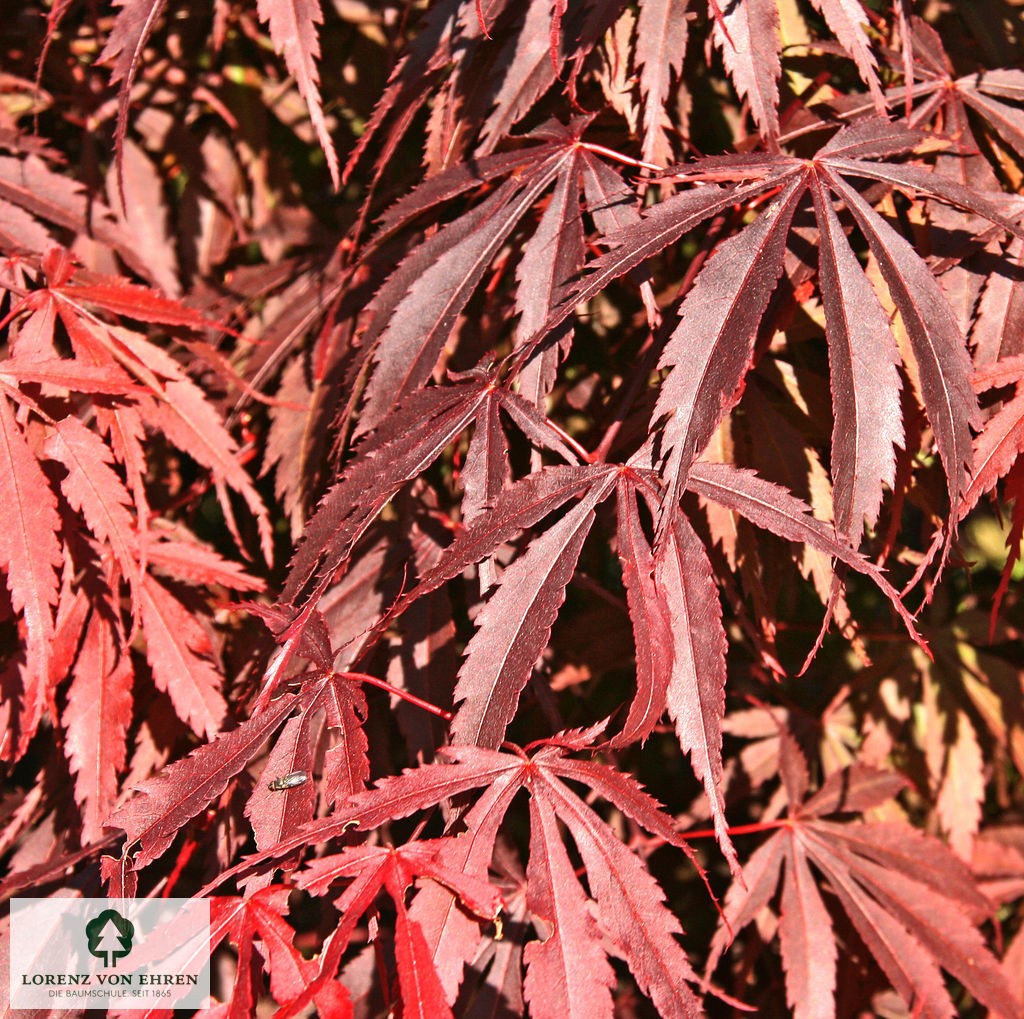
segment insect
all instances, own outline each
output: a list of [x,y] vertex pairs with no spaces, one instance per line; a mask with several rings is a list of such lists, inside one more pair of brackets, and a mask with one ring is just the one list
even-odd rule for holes
[[268,789],[272,791],[282,791],[298,787],[302,785],[307,781],[309,777],[308,773],[301,771],[296,771],[275,779],[268,783]]

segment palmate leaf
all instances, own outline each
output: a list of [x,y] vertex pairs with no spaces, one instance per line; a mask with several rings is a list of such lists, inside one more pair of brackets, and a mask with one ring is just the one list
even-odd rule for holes
[[[54,248],[41,260],[49,287],[31,294],[31,303],[51,302],[69,335],[77,362],[106,370],[116,380],[126,371],[151,398],[136,400],[136,407],[97,408],[102,431],[108,432],[115,455],[127,467],[129,484],[139,512],[147,508],[144,483],[145,459],[141,444],[144,423],[165,433],[171,441],[211,471],[226,519],[237,535],[226,486],[240,493],[257,520],[265,557],[272,558],[272,541],[267,507],[237,457],[238,446],[214,406],[169,354],[137,332],[102,322],[91,307],[118,317],[125,314],[141,321],[193,329],[219,327],[217,323],[191,308],[121,278],[78,270],[66,251]],[[49,321],[49,337],[40,336],[37,342],[54,344],[53,320]]]
[[[387,613],[392,620],[416,599],[490,553],[504,541],[574,496],[584,496],[560,521],[532,541],[506,571],[502,582],[476,620],[477,631],[468,646],[454,700],[462,703],[451,726],[454,741],[497,747],[515,711],[519,694],[547,640],[552,621],[593,518],[593,506],[606,496],[617,473],[601,466],[549,468],[521,480],[500,495],[490,513],[479,517],[443,552],[437,565]],[[732,867],[737,863],[727,831],[721,792],[721,717],[724,711],[725,641],[717,592],[703,547],[687,521],[679,516],[656,555],[651,552],[637,515],[635,489],[643,477],[628,472],[618,473],[619,542],[637,650],[637,690],[615,746],[646,738],[667,708],[696,773],[706,786],[719,841]],[[913,635],[913,623],[898,596],[877,569],[836,539],[832,529],[810,517],[804,504],[776,486],[727,466],[697,463],[691,473],[690,486],[785,538],[805,542],[873,577],[899,612]]]
[[[364,343],[374,345],[375,366],[358,428],[365,432],[380,423],[385,413],[427,381],[460,315],[502,245],[547,189],[555,188],[533,236],[525,243],[517,272],[517,308],[521,313],[518,335],[524,339],[535,334],[578,276],[584,257],[579,201],[581,167],[600,162],[578,144],[589,118],[576,118],[567,126],[547,121],[528,136],[540,142],[512,153],[486,157],[471,169],[458,165],[428,180],[384,214],[379,240],[409,220],[436,205],[501,176],[508,177],[483,200],[415,248],[398,266],[374,297]],[[533,364],[520,390],[534,403],[550,388],[557,359],[550,350]]]
[[965,866],[943,845],[904,824],[837,823],[822,818],[833,811],[865,810],[884,802],[905,783],[899,776],[861,767],[832,774],[820,792],[803,804],[792,804],[786,824],[754,853],[745,871],[746,887],[735,885],[726,898],[724,926],[716,937],[708,972],[718,963],[725,941],[753,919],[757,911],[770,902],[782,872],[780,936],[787,976],[787,994],[798,1015],[834,1017],[835,951],[830,919],[808,863],[820,872],[874,958],[908,1007],[928,1016],[952,1016],[955,1011],[940,974],[940,966],[961,982],[980,1003],[1011,1015],[1016,1008],[1003,973],[973,923],[992,908],[979,893]]
[[[483,814],[472,807],[463,819],[468,831],[447,842],[459,851],[443,849],[438,858],[461,873],[484,877],[480,870],[489,861],[501,817],[518,789],[528,787],[533,797],[541,797],[568,828],[587,866],[589,890],[597,905],[595,922],[624,956],[634,975],[664,1016],[699,1015],[698,999],[685,982],[697,980],[674,934],[680,930],[677,921],[664,905],[662,892],[636,856],[614,834],[604,821],[564,784],[564,780],[585,784],[651,833],[677,847],[686,848],[669,818],[632,778],[602,764],[570,758],[567,754],[592,740],[597,731],[568,733],[535,751],[532,758],[478,747],[456,746],[440,751],[444,763],[427,764],[378,781],[373,788],[352,797],[327,818],[312,822],[294,836],[250,858],[244,865],[220,875],[219,881],[286,856],[301,846],[329,839],[352,827],[365,831],[479,787],[485,790],[477,802],[488,804]],[[336,952],[320,979],[330,979],[341,954]],[[461,957],[458,976],[446,994],[452,1002],[461,976]],[[444,940],[431,939],[435,954],[445,954]],[[420,895],[433,895],[429,885]],[[472,835],[478,826],[482,837]]]
[[[489,882],[446,866],[440,854],[448,839],[432,843],[411,841],[400,847],[356,847],[314,861],[299,876],[299,886],[321,895],[337,880],[353,879],[336,901],[346,920],[332,937],[331,959],[334,966],[360,915],[368,909],[381,890],[386,890],[396,907],[395,949],[404,1004],[411,1015],[418,1015],[424,1019],[451,1014],[422,929],[405,907],[405,894],[415,879],[429,878],[453,892],[464,906],[481,918],[495,920],[501,905],[500,894]],[[292,1010],[309,997],[309,988],[301,1000],[292,1003]],[[321,967],[321,978],[329,971]]]
[[[323,754],[323,797],[328,804],[339,802],[363,789],[369,777],[368,743],[364,727],[367,709],[365,696],[359,685],[346,675],[328,669],[326,675],[308,681],[303,701],[297,713],[287,721],[274,743],[245,807],[258,848],[277,845],[312,820],[316,808],[318,784],[315,780],[314,763],[319,759],[325,728],[334,736],[333,743]],[[307,779],[293,788],[272,788],[276,779],[295,773],[303,773]]]
[[363,430],[372,427],[406,395],[418,389],[429,377],[459,315],[503,241],[558,172],[560,159],[557,155],[538,165],[525,181],[516,177],[505,182],[488,198],[418,248],[403,262],[374,299],[378,317],[390,316],[375,349],[376,368],[368,388],[367,404],[360,419]]
[[[942,36],[919,16],[910,18],[913,57],[912,68],[914,81],[909,91],[912,101],[917,104],[909,119],[917,127],[940,114],[945,123],[965,129],[960,141],[968,148],[974,148],[973,134],[966,111],[973,110],[989,129],[993,130],[1017,153],[1024,151],[1024,116],[1018,108],[1004,100],[1017,101],[1024,97],[1024,77],[1018,68],[981,69],[958,77],[945,49]],[[887,91],[890,101],[905,101],[907,89],[901,85]],[[853,102],[848,113],[855,115],[859,105]]]
[[[815,195],[828,241],[820,280],[830,302],[838,300],[831,286],[866,288],[852,282],[852,252],[837,253],[843,242],[825,205],[828,192],[841,198],[865,235],[907,328],[922,380],[922,393],[946,472],[949,495],[955,511],[966,485],[971,426],[977,423],[976,403],[969,390],[969,364],[962,334],[931,272],[910,246],[867,203],[846,177],[868,177],[915,194],[925,193],[988,218],[1016,234],[1021,230],[988,196],[961,187],[920,168],[875,160],[914,149],[923,136],[886,122],[869,120],[840,131],[810,162],[785,156],[760,155],[710,158],[672,177],[697,181],[761,178],[758,184],[741,183],[723,191],[711,184],[674,196],[647,211],[642,221],[609,238],[612,250],[592,263],[592,270],[547,321],[551,329],[569,313],[568,303],[588,298],[724,206],[729,194],[738,203],[770,188],[784,187],[783,195],[737,237],[726,240],[701,273],[681,310],[682,322],[662,362],[670,364],[689,354],[689,335],[708,348],[693,370],[688,362],[670,373],[657,406],[655,420],[671,413],[664,440],[665,472],[672,498],[684,482],[686,468],[699,453],[726,409],[723,404],[741,382],[745,366],[735,347],[746,350],[772,288],[768,283],[781,272],[781,243],[792,214]],[[869,516],[875,512],[882,482],[892,474],[885,439],[864,450],[840,448],[837,462],[848,477],[835,479],[846,504],[852,487],[859,488],[857,507]],[[832,331],[837,367],[837,418],[849,419],[848,387],[843,372],[842,340],[836,326]],[[870,380],[876,404],[892,407],[899,378],[892,370]],[[863,323],[874,354],[893,347],[887,324],[881,338],[882,318],[876,314]],[[717,340],[729,357],[710,358]],[[717,309],[736,308],[742,313],[729,318]],[[889,438],[896,437],[892,423],[885,430]],[[861,521],[850,519],[856,537]],[[778,215],[778,232],[769,229]],[[842,257],[843,276],[836,270]]]

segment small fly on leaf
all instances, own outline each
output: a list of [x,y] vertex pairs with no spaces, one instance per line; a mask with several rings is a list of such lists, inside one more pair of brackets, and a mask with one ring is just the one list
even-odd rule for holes
[[268,789],[272,791],[281,791],[291,789],[302,785],[307,781],[309,777],[307,773],[303,771],[296,771],[275,779],[268,783]]

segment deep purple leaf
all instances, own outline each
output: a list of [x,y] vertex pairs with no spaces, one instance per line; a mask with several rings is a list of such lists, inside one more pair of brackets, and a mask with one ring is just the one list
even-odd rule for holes
[[[561,168],[553,193],[536,230],[524,246],[517,272],[516,306],[520,313],[516,336],[525,341],[542,328],[553,310],[578,280],[585,259],[583,230],[579,204],[579,187],[580,161],[576,152]],[[519,391],[524,398],[543,409],[545,398],[554,384],[559,362],[566,353],[571,336],[568,324],[564,322],[550,343],[523,367],[519,377]]]
[[865,29],[870,20],[859,0],[813,0],[815,6],[821,13],[842,46],[853,58],[863,81],[867,84],[878,111],[884,114],[886,103],[877,77],[877,62],[870,48]]
[[646,210],[638,224],[628,219],[618,232],[605,237],[612,250],[585,266],[590,271],[553,312],[543,330],[524,345],[522,353],[529,354],[546,339],[547,334],[571,315],[577,304],[596,296],[611,282],[626,274],[650,257],[676,241],[695,226],[732,205],[746,201],[771,188],[777,181],[772,177],[744,187],[725,189],[712,185],[681,192]]
[[634,62],[639,71],[640,90],[645,102],[644,107],[642,153],[645,160],[652,163],[658,153],[658,137],[663,131],[664,110],[669,93],[672,73],[680,74],[686,50],[689,20],[686,0],[654,0],[641,5],[637,21]]
[[603,483],[613,470],[609,466],[548,466],[518,481],[499,495],[489,513],[480,517],[457,536],[444,551],[438,563],[423,576],[418,585],[400,599],[393,610],[393,614],[399,612],[412,601],[462,573],[465,568],[487,557],[502,544],[558,508],[574,496],[578,496]]
[[499,420],[499,402],[493,391],[485,397],[476,419],[475,428],[462,472],[462,477],[465,493],[462,505],[462,514],[466,523],[470,524],[483,513],[491,508],[502,490],[508,474],[508,443]]
[[599,231],[606,237],[620,230],[627,230],[639,221],[641,217],[638,209],[636,192],[624,182],[617,172],[587,150],[580,150],[580,163],[587,209]]
[[555,153],[557,146],[549,143],[524,150],[520,149],[474,160],[471,164],[459,163],[442,172],[428,178],[421,184],[395,202],[380,218],[380,228],[371,243],[378,243],[417,216],[443,202],[449,201],[490,181],[511,173],[521,173],[524,167],[536,165]]
[[953,206],[982,216],[1014,235],[1024,237],[1024,228],[1018,221],[1024,209],[1017,203],[998,193],[993,194],[964,186],[936,172],[912,165],[872,162],[847,156],[830,155],[824,162],[835,174],[878,180],[914,194],[925,194],[939,199]]
[[306,528],[302,542],[293,558],[282,594],[282,601],[287,603],[298,597],[306,585],[315,574],[328,579],[349,554],[354,543],[398,490],[433,461],[473,418],[486,390],[483,381],[473,381],[454,386],[432,388],[417,395],[388,420],[387,425],[360,447],[362,455],[346,470],[341,479],[323,498]]

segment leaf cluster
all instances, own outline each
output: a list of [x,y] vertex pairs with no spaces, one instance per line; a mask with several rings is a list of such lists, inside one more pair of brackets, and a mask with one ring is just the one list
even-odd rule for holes
[[1017,4],[761,0],[433,0],[429,3],[298,0],[121,0],[112,4],[30,3],[0,31],[11,58],[0,97],[0,602],[4,796],[0,825],[4,893],[210,896],[219,982],[203,1015],[564,1017],[778,1014],[782,1000],[798,1019],[860,1014],[1011,1017],[1024,1013],[1024,664],[1019,648],[1024,429],[1024,106]]

